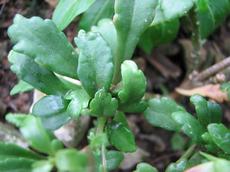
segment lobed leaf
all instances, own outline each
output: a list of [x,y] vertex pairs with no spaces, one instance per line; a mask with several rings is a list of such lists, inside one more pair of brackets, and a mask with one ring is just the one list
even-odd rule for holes
[[76,72],[78,60],[78,56],[74,49],[65,36],[62,32],[60,32],[52,21],[48,19],[44,20],[39,17],[26,18],[18,14],[17,14],[14,19],[13,25],[10,26],[8,30],[8,34],[12,42],[16,44],[12,49],[17,52],[25,55],[33,59],[37,63],[56,73],[74,78],[77,78],[77,74]]
[[130,130],[130,129],[126,127],[126,126],[121,123],[113,121],[112,123],[108,124],[107,128],[107,132],[110,143],[119,150],[125,152],[134,152],[136,149],[135,139],[133,134]]
[[195,95],[190,98],[191,103],[195,106],[196,114],[201,124],[205,127],[209,124],[212,123],[217,123],[221,122],[222,112],[220,105],[219,105],[216,103],[207,101],[206,99],[201,96],[197,95]]
[[145,117],[149,123],[155,126],[163,128],[168,130],[177,131],[180,129],[180,125],[176,122],[173,120],[172,116],[171,116],[173,112],[181,111],[185,111],[183,107],[178,105],[176,102],[171,99],[166,97],[161,97],[163,98],[154,98],[148,101],[148,108],[146,109],[144,113]]
[[101,116],[113,116],[115,114],[118,107],[118,102],[116,98],[112,98],[111,94],[106,92],[104,89],[100,89],[102,90],[97,91],[94,98],[91,100],[90,104],[90,108],[92,115]]
[[111,49],[108,45],[107,43],[99,33],[90,32],[88,33],[83,32],[85,31],[80,31],[77,38],[75,38],[75,41],[77,45],[80,50],[79,60],[79,64],[77,72],[83,87],[84,87],[88,94],[92,97],[93,97],[96,92],[100,89],[103,88],[106,90],[108,90],[112,81],[113,73],[113,57]]
[[92,29],[93,32],[99,32],[106,42],[107,42],[111,49],[113,56],[113,61],[115,65],[116,58],[115,60],[116,55],[117,43],[117,33],[116,29],[112,20],[108,19],[103,19],[99,21],[97,26],[93,26]]
[[172,113],[172,117],[177,123],[181,125],[181,130],[187,135],[192,138],[193,141],[200,143],[203,141],[201,137],[201,136],[205,131],[205,130],[201,124],[200,124],[198,120],[197,120],[190,114],[184,111],[180,111]]
[[16,73],[19,78],[25,82],[26,82],[31,85],[35,88],[47,94],[64,95],[67,90],[67,89],[63,83],[51,72],[43,67],[38,65],[33,59],[23,54],[15,52],[16,51],[11,51],[8,58],[9,58],[10,63],[12,64],[11,69],[12,71]]
[[118,96],[120,100],[121,104],[123,104],[127,105],[139,102],[141,100],[145,93],[146,87],[147,84],[146,79],[142,71],[137,69],[139,68],[137,66],[133,61],[129,60],[125,60],[127,61],[124,61],[121,67],[122,82],[122,86],[118,93]]
[[226,128],[223,124],[212,124],[208,125],[208,131],[212,139],[216,145],[226,153],[230,154],[230,130]]

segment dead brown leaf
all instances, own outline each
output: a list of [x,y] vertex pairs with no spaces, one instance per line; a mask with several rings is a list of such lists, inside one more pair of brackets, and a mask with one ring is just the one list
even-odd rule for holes
[[176,88],[176,92],[177,92],[182,95],[187,96],[191,96],[195,94],[198,94],[202,96],[207,97],[216,101],[220,103],[223,103],[225,101],[229,101],[227,94],[227,93],[221,91],[220,86],[220,84],[214,84],[216,85],[210,84],[208,85],[207,85],[195,88],[190,90],[186,90],[182,88]]

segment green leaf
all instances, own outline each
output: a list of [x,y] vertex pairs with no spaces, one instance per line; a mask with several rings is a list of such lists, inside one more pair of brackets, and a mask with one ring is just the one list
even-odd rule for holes
[[184,111],[180,111],[172,113],[172,117],[177,123],[181,125],[181,130],[187,135],[192,138],[193,141],[200,143],[202,142],[202,140],[201,136],[205,131],[201,124],[200,124],[198,120],[197,120],[190,114]]
[[208,154],[204,153],[201,153],[201,155],[202,155],[209,160],[211,161],[209,162],[207,162],[196,166],[191,168],[192,169],[188,169],[187,172],[228,172],[230,168],[230,161],[224,160],[226,159],[217,158]]
[[223,124],[212,124],[208,125],[208,131],[209,133],[216,145],[226,153],[230,154],[230,130],[226,128]]
[[3,172],[32,172],[32,165],[34,162],[34,160],[26,159],[18,157],[16,158],[12,158],[8,159],[0,160],[0,171]]
[[113,61],[115,65],[116,58],[115,60],[116,55],[117,43],[117,32],[113,22],[111,19],[103,19],[99,21],[97,26],[93,26],[92,29],[93,32],[99,32],[106,42],[107,42],[111,49],[113,56]]
[[60,96],[59,96],[49,95],[51,96],[46,96],[42,98],[37,102],[35,104],[33,107],[32,112],[32,114],[40,116],[40,117],[53,115],[54,114],[59,113],[65,110],[69,102],[70,101],[68,101],[64,99]]
[[230,82],[225,82],[227,83],[223,83],[221,86],[221,90],[227,93],[229,101],[230,99]]
[[108,171],[114,170],[118,168],[121,162],[123,161],[124,157],[123,153],[116,151],[110,151],[106,152],[106,159],[107,167]]
[[108,139],[106,133],[95,134],[95,132],[90,132],[89,137],[88,135],[89,142],[90,140],[90,145],[91,149],[95,149],[96,150],[100,148],[101,148],[102,145],[108,145]]
[[43,153],[45,153],[52,154],[51,145],[51,143],[52,139],[50,135],[43,127],[40,119],[35,117],[31,115],[15,114],[7,114],[6,119],[9,122],[19,127],[22,134],[31,146],[35,149]]
[[205,143],[205,147],[207,151],[215,153],[213,152],[220,152],[220,150],[213,140],[211,136],[208,132],[204,132],[206,133],[202,134],[202,139],[203,139]]
[[70,102],[67,108],[67,112],[74,118],[78,118],[83,110],[88,107],[88,105],[90,98],[86,92],[81,86],[80,88],[69,91],[65,96],[65,99],[69,100]]
[[125,152],[134,152],[136,149],[135,139],[133,134],[130,130],[130,129],[125,126],[121,123],[120,123],[113,121],[112,123],[108,124],[108,126],[107,131],[110,143],[119,150]]
[[90,97],[89,96],[86,92],[82,87],[77,88],[79,89],[70,90],[69,93],[68,91],[64,97],[65,99],[70,100],[76,99],[80,101],[78,102],[82,102],[81,103],[82,108],[87,108],[88,106],[89,101]]
[[66,91],[67,93],[67,90],[63,83],[51,72],[43,67],[42,67],[35,63],[33,59],[23,54],[18,53],[14,51],[11,51],[9,55],[9,60],[12,65],[11,70],[16,73],[19,78],[24,81],[31,85],[35,88],[47,94],[53,94],[60,95],[65,94]]
[[213,102],[209,102],[204,98],[203,97],[198,95],[195,95],[190,98],[191,103],[195,106],[196,114],[201,124],[205,127],[209,124],[212,123],[217,123],[221,122],[222,112],[220,105],[217,105],[219,104]]
[[83,86],[87,92],[92,98],[96,92],[100,89],[103,88],[106,90],[108,90],[112,81],[113,73],[113,57],[111,49],[108,45],[107,43],[99,33],[90,32],[86,34],[84,31],[80,31],[77,38],[75,38],[75,41],[77,45],[80,50],[79,60],[79,64],[77,72]]
[[178,105],[176,102],[171,99],[166,97],[161,97],[163,98],[154,98],[148,101],[148,108],[146,109],[144,113],[145,117],[149,123],[155,126],[163,128],[168,130],[177,131],[180,129],[180,125],[178,123],[174,121],[171,115],[174,112],[181,111],[185,111],[183,107]]
[[148,104],[145,100],[141,100],[140,102],[129,104],[120,104],[119,106],[119,110],[124,111],[122,112],[133,113],[141,113],[145,111],[148,105]]
[[139,163],[137,166],[136,170],[133,172],[158,172],[158,170],[154,167],[146,163]]
[[112,18],[114,11],[114,0],[96,0],[91,6],[83,15],[81,19],[79,24],[79,28],[85,30],[85,31],[89,31],[91,27],[92,26],[96,25],[101,19],[108,18]]
[[80,14],[84,12],[93,4],[95,0],[59,0],[59,2],[53,14],[53,15],[52,19],[57,26],[59,30],[63,30],[64,29]]
[[32,166],[33,169],[32,172],[51,172],[51,171],[53,167],[52,163],[48,161],[44,161],[46,160],[42,161],[39,161],[35,162]]
[[131,58],[134,52],[135,48],[139,41],[139,39],[142,34],[148,27],[152,21],[154,16],[154,10],[157,4],[157,0],[145,0],[144,2],[141,0],[126,0],[125,2],[122,0],[116,0],[115,3],[115,12],[114,21],[117,32],[118,40],[117,54],[115,66],[115,70],[114,81],[118,82],[120,78],[120,66],[123,61]]
[[56,73],[74,78],[77,78],[76,68],[77,69],[78,56],[74,49],[65,36],[62,32],[60,32],[52,21],[48,19],[44,20],[39,17],[33,17],[29,19],[17,14],[14,19],[13,25],[9,27],[8,32],[9,37],[11,38],[12,42],[16,44],[13,48],[14,51],[24,54],[29,57],[34,59],[34,61],[52,71]]
[[60,150],[60,151],[56,153],[55,158],[55,162],[58,169],[58,170],[63,171],[74,172],[87,171],[87,156],[85,154],[78,151],[74,149],[66,149],[64,150]]
[[164,22],[160,23],[152,26],[147,29],[142,35],[139,42],[139,46],[146,52],[144,53],[150,54],[152,51],[152,49],[161,44],[164,44],[170,42],[175,39],[179,30],[179,19],[177,18],[166,22]]
[[70,116],[66,111],[68,104],[69,106],[69,101],[64,99],[63,97],[59,96],[49,95],[51,96],[46,96],[44,97],[34,104],[32,111],[32,114],[36,116],[40,117],[44,127],[52,130],[56,129],[60,127],[69,121],[71,117]]
[[90,105],[91,114],[97,116],[113,116],[115,114],[118,107],[118,102],[116,98],[112,98],[111,94],[107,92],[103,89],[97,91],[94,98],[91,100]]
[[145,93],[146,87],[147,84],[146,79],[142,71],[137,69],[139,68],[137,66],[133,61],[129,60],[127,60],[123,62],[121,68],[122,81],[122,85],[121,89],[118,93],[118,97],[119,97],[121,104],[125,104],[129,105],[130,104],[135,103],[141,100]]
[[208,37],[225,19],[230,12],[230,1],[226,0],[217,0],[219,1],[213,0],[196,0],[196,5],[197,23],[198,27],[201,38],[204,39]]
[[186,168],[187,162],[187,160],[182,160],[180,161],[175,163],[171,163],[167,168],[165,172],[184,172]]
[[156,10],[156,12],[152,25],[154,25],[168,21],[172,20],[176,18],[179,18],[184,15],[192,8],[194,4],[193,0],[174,0],[174,3],[172,4],[171,0],[159,0]]
[[185,144],[186,144],[185,139],[186,138],[182,138],[184,137],[179,133],[174,133],[171,139],[171,146],[174,151],[183,150],[184,150]]
[[16,95],[16,94],[25,92],[30,91],[33,89],[33,86],[32,86],[26,82],[25,82],[22,80],[21,80],[17,83],[18,84],[14,86],[10,92],[10,95]]
[[0,162],[2,158],[3,159],[18,158],[20,156],[22,158],[30,159],[34,160],[38,160],[42,158],[42,157],[35,153],[31,151],[18,146],[18,145],[13,144],[9,143],[0,142]]
[[119,123],[121,123],[127,128],[129,128],[128,122],[126,117],[124,113],[122,112],[117,112],[114,117],[113,120]]

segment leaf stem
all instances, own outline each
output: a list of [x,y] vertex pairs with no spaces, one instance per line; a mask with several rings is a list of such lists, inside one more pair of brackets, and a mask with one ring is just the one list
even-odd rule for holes
[[190,146],[186,151],[180,158],[181,159],[177,160],[177,163],[183,160],[185,160],[189,158],[189,156],[190,158],[193,153],[196,147],[196,144],[194,144]]
[[[101,146],[101,152],[102,166],[102,170],[103,172],[107,172],[106,156],[106,148],[104,144]],[[106,123],[106,118],[104,117],[99,117],[97,123],[98,121],[97,126],[97,128],[96,133],[99,134],[103,133],[104,132],[104,128]]]

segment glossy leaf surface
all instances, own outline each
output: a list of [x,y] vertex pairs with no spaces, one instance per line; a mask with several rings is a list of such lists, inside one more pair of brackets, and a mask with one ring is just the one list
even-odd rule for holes
[[196,114],[198,118],[198,119],[204,126],[205,128],[208,124],[213,123],[217,123],[221,122],[222,112],[220,105],[219,105],[216,103],[207,101],[206,99],[201,96],[197,95],[195,95],[191,97],[190,100],[193,104],[195,106]]
[[59,30],[63,30],[64,29],[80,14],[84,12],[93,4],[95,0],[59,0],[58,4],[53,14],[52,20],[53,20],[59,29]]
[[168,130],[177,131],[180,129],[180,125],[176,122],[173,119],[171,115],[174,112],[181,111],[185,111],[183,107],[179,106],[176,102],[169,98],[164,97],[160,98],[154,98],[148,101],[148,108],[145,110],[144,115],[148,122],[154,126],[160,127]]
[[196,119],[190,114],[186,112],[180,111],[172,113],[172,117],[177,123],[181,125],[181,130],[187,135],[193,139],[193,141],[200,143],[202,142],[202,140],[201,136],[205,131],[204,129],[197,119]]
[[41,118],[41,120],[45,128],[53,130],[59,128],[70,120],[70,115],[66,110],[70,102],[62,97],[61,96],[57,96],[49,95],[51,96],[46,96],[41,99],[34,105],[32,110],[32,114]]
[[125,152],[134,152],[136,150],[136,146],[134,136],[132,132],[131,132],[129,128],[125,127],[122,123],[116,122],[114,121],[108,125],[108,131],[107,131],[110,143],[119,150]]
[[194,1],[192,0],[174,0],[172,4],[171,0],[159,0],[158,4],[157,5],[156,12],[152,25],[153,25],[165,22],[165,21],[169,21],[173,19],[178,18],[184,15],[193,7],[194,3]]
[[120,91],[118,93],[118,97],[120,98],[121,104],[125,104],[129,105],[130,104],[135,103],[141,100],[144,95],[146,88],[146,79],[142,71],[138,69],[137,65],[132,61],[130,60],[126,60],[128,61],[124,61],[121,67],[122,82],[122,86]]
[[125,4],[123,0],[116,0],[115,3],[115,12],[114,21],[117,32],[118,39],[117,56],[115,66],[115,76],[114,81],[118,81],[120,76],[120,66],[123,61],[131,58],[134,52],[135,47],[138,43],[140,37],[144,31],[145,31],[152,21],[154,16],[154,11],[157,4],[157,0],[144,0],[146,1],[138,0],[126,0]]
[[226,128],[223,124],[210,124],[209,126],[208,124],[208,129],[209,133],[216,145],[226,153],[230,154],[230,130]]
[[101,116],[113,116],[115,114],[118,107],[118,102],[116,98],[112,98],[111,94],[106,92],[103,88],[96,93],[94,98],[91,100],[90,104],[90,108],[92,115]]
[[113,57],[111,49],[107,43],[99,33],[90,32],[88,33],[83,32],[85,31],[80,31],[77,38],[75,38],[75,41],[77,45],[80,50],[79,61],[78,71],[78,75],[84,88],[91,97],[93,97],[96,92],[100,89],[103,88],[106,90],[108,90],[112,81],[113,73]]
[[77,69],[78,56],[74,49],[65,36],[62,32],[60,32],[52,21],[48,19],[44,20],[39,17],[26,18],[18,14],[14,17],[14,23],[10,26],[8,30],[8,34],[12,42],[16,44],[13,48],[14,51],[24,54],[29,57],[34,59],[37,63],[56,73],[74,78],[77,78],[76,68]]
[[217,0],[219,1],[213,0],[196,0],[196,8],[198,27],[201,38],[204,39],[208,37],[225,19],[230,12],[230,1],[226,0]]
[[35,88],[47,94],[54,94],[59,95],[66,94],[64,93],[68,91],[67,90],[63,83],[51,72],[43,67],[39,66],[33,59],[23,54],[15,52],[16,51],[11,51],[8,58],[9,58],[10,63],[12,64],[11,69],[14,73],[15,72],[20,79],[28,83],[34,87]]

